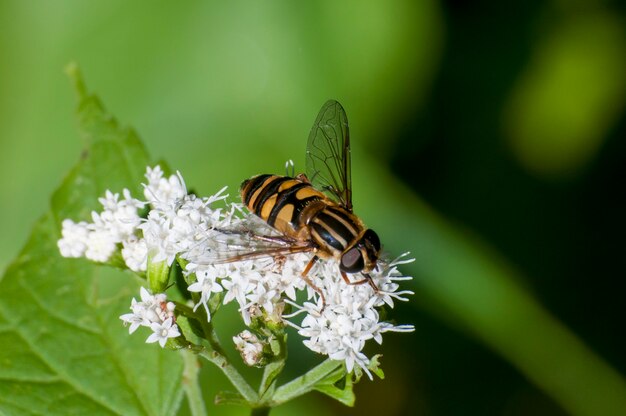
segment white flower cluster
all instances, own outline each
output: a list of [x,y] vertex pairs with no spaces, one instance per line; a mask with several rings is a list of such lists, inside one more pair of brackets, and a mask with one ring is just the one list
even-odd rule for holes
[[304,254],[295,254],[286,259],[280,259],[281,264],[277,264],[277,260],[271,257],[220,264],[206,264],[217,254],[208,249],[204,254],[199,254],[187,264],[186,271],[196,273],[197,283],[188,286],[191,292],[201,292],[201,298],[196,307],[202,304],[209,314],[207,303],[212,293],[226,291],[223,301],[224,305],[234,300],[238,302],[241,315],[247,326],[251,323],[251,318],[263,316],[276,322],[282,320],[282,314],[284,307],[283,299],[285,296],[292,301],[296,301],[296,290],[303,290],[307,285],[300,276],[310,257]]
[[140,291],[141,300],[139,303],[133,298],[131,302],[131,307],[132,313],[119,316],[126,324],[130,324],[129,333],[133,333],[140,326],[145,326],[150,328],[153,332],[146,340],[147,343],[153,343],[158,341],[163,348],[168,338],[173,338],[178,337],[180,333],[177,326],[174,322],[174,311],[175,305],[171,302],[167,302],[167,298],[165,294],[161,294],[151,295],[143,286]]
[[405,301],[404,295],[412,295],[412,291],[398,291],[399,286],[398,281],[411,279],[411,277],[400,275],[397,265],[413,262],[413,259],[405,259],[406,253],[390,263],[378,262],[378,269],[369,273],[380,291],[375,292],[369,284],[348,285],[342,280],[337,262],[321,262],[313,272],[313,282],[325,295],[325,306],[318,297],[316,305],[307,301],[301,306],[291,303],[297,310],[291,317],[306,313],[300,325],[290,324],[298,329],[298,333],[307,339],[303,343],[313,351],[327,355],[332,359],[345,361],[348,371],[352,371],[355,364],[364,370],[371,379],[372,376],[368,368],[370,360],[361,352],[367,340],[372,339],[381,344],[383,332],[409,332],[414,331],[413,325],[401,325],[395,326],[387,322],[381,322],[377,308],[385,304],[394,307],[394,299]]
[[[224,188],[211,197],[201,198],[188,194],[180,174],[164,178],[159,166],[147,170],[144,195],[148,202],[143,203],[133,199],[125,189],[123,201],[118,201],[118,196],[109,192],[101,201],[105,212],[93,214],[94,224],[63,221],[63,237],[59,242],[60,253],[69,257],[85,256],[95,261],[106,261],[119,246],[128,268],[137,271],[146,271],[146,259],[150,258],[151,263],[165,262],[170,266],[177,256],[186,261],[185,273],[194,281],[187,289],[199,295],[195,308],[203,306],[210,321],[209,302],[213,294],[224,292],[223,303],[237,302],[244,322],[248,325],[257,317],[276,322],[283,321],[297,329],[307,347],[314,351],[345,362],[349,372],[357,365],[371,377],[368,367],[371,362],[361,351],[369,338],[382,343],[382,334],[389,331],[404,332],[413,330],[412,326],[403,325],[397,326],[381,321],[377,308],[385,304],[393,307],[394,300],[406,300],[403,296],[413,292],[399,290],[399,281],[411,279],[400,274],[396,266],[411,261],[400,258],[390,263],[379,261],[377,269],[369,273],[380,291],[375,292],[369,284],[348,285],[343,281],[336,261],[318,261],[307,275],[324,294],[325,304],[314,289],[306,284],[301,275],[313,254],[299,253],[276,257],[260,256],[253,258],[243,257],[238,261],[232,261],[236,256],[266,249],[270,240],[281,235],[257,217],[246,212],[240,203],[224,203],[223,207],[214,207],[214,203],[225,199]],[[103,244],[89,236],[96,228],[106,230],[101,239],[107,242],[107,249],[98,258],[86,254]],[[137,211],[148,203],[151,208],[146,219],[139,219]],[[129,314],[121,318],[131,324],[131,333],[140,324]],[[297,291],[306,291],[306,301],[301,305],[297,303]],[[292,304],[297,311],[290,315],[284,315],[285,303]],[[303,315],[299,325],[294,319]],[[176,327],[171,320],[167,329]],[[168,332],[161,326],[162,333]]]
[[123,200],[119,200],[119,194],[114,194],[107,190],[103,198],[98,199],[103,208],[102,212],[92,211],[92,224],[84,221],[76,223],[69,219],[65,219],[62,224],[62,237],[58,242],[58,246],[62,255],[66,257],[85,257],[90,260],[98,262],[105,262],[110,259],[119,244],[123,246],[122,254],[129,268],[135,271],[146,271],[146,251],[145,244],[141,244],[135,236],[135,232],[141,221],[138,210],[144,207],[144,203],[132,198],[128,189],[123,189]]

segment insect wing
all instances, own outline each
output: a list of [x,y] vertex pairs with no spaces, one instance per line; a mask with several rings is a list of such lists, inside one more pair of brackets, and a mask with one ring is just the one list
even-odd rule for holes
[[319,113],[309,135],[306,152],[306,173],[313,186],[322,191],[333,200],[352,212],[351,168],[350,153],[349,130],[347,117],[345,111],[339,102],[330,99],[324,104]]
[[195,248],[191,248],[187,254],[186,259],[192,263],[205,265],[231,263],[240,261],[289,255],[313,250],[312,246],[298,242],[282,235],[259,219],[251,216],[239,224],[222,229],[216,228],[207,230],[206,235]]

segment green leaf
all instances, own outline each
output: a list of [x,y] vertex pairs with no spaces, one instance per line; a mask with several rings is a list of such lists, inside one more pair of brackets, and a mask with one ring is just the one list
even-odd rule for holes
[[[204,340],[200,337],[203,335],[201,325],[195,319],[191,319],[186,316],[182,315],[176,315],[176,323],[185,339],[189,342],[196,345],[201,345]],[[177,313],[180,313],[180,304],[177,303],[176,306]]]
[[303,375],[279,387],[276,391],[272,399],[274,404],[277,405],[293,399],[314,390],[319,383],[323,383],[335,374],[339,371],[343,372],[343,362],[327,359]]
[[248,402],[241,394],[233,392],[226,391],[222,391],[217,393],[215,397],[215,405],[225,405],[227,404],[232,405],[249,406]]
[[88,95],[75,66],[67,68],[79,97],[78,116],[80,132],[87,145],[80,160],[52,197],[51,209],[36,223],[26,245],[0,280],[0,413],[15,415],[119,414],[128,415],[150,415],[173,414],[178,409],[182,396],[181,382],[182,360],[180,355],[145,343],[143,330],[130,337],[118,318],[127,312],[131,297],[137,295],[138,284],[132,274],[108,267],[94,265],[80,259],[61,259],[56,243],[60,236],[60,224],[63,219],[88,220],[90,210],[97,208],[97,198],[107,189],[118,191],[127,186],[137,197],[141,197],[140,185],[148,159],[145,149],[133,131],[121,126],[105,112],[97,97]]
[[380,359],[382,356],[381,354],[377,354],[370,359],[370,364],[369,362],[368,368],[372,373],[378,376],[381,380],[385,378],[384,372],[380,366]]
[[341,385],[329,384],[319,384],[314,389],[336,400],[349,407],[353,407],[355,403],[355,395],[353,391],[353,383],[351,378],[349,375],[343,377],[340,381],[345,382]]
[[314,389],[335,399],[347,406],[353,407],[356,400],[353,390],[354,383],[351,374],[346,373],[345,366],[342,365],[319,382],[314,387]]
[[[381,379],[384,379],[384,373],[380,365],[380,359],[382,356],[381,354],[377,354],[371,358],[369,363],[367,367],[370,372],[376,375]],[[363,368],[362,370],[359,366],[355,366],[353,370],[354,376],[354,383],[359,382],[364,373]]]

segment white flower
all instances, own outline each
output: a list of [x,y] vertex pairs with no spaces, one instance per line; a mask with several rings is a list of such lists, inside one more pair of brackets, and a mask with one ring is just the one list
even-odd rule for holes
[[114,194],[108,190],[105,193],[105,197],[98,199],[105,210],[99,216],[103,222],[102,226],[110,232],[116,241],[120,242],[132,236],[141,220],[138,214],[138,209],[143,208],[144,203],[132,198],[128,189],[124,189],[123,192],[124,199],[119,200],[119,194]]
[[147,269],[147,257],[148,251],[145,239],[139,239],[136,237],[132,237],[122,242],[122,255],[128,268],[136,272],[145,272]]
[[131,309],[134,313],[121,315],[120,319],[126,323],[130,323],[129,333],[132,334],[138,327],[143,325],[145,326],[149,324],[149,322],[145,316],[145,308],[143,303],[139,303],[133,298],[131,302]]
[[389,323],[380,321],[380,317],[376,308],[395,299],[404,300],[403,295],[413,294],[409,291],[394,292],[398,286],[395,281],[408,279],[399,274],[396,266],[409,261],[403,259],[406,254],[388,264],[380,260],[378,269],[369,274],[380,289],[376,294],[369,284],[353,285],[346,285],[341,277],[335,261],[320,262],[315,268],[313,282],[325,293],[326,303],[321,314],[319,298],[317,304],[305,303],[301,306],[290,302],[298,311],[286,318],[293,317],[305,312],[305,316],[299,326],[291,321],[288,323],[298,329],[298,333],[307,339],[303,341],[306,346],[316,352],[327,355],[332,359],[345,361],[347,370],[352,371],[354,365],[359,365],[371,379],[372,376],[368,368],[370,361],[362,351],[367,340],[375,339],[378,343],[382,343],[382,333],[391,331],[398,332],[409,332],[414,330],[413,326],[407,325],[395,326]]
[[106,262],[116,249],[116,240],[105,228],[94,228],[89,231],[86,242],[87,248],[85,252],[85,257],[90,260],[98,262]]
[[206,311],[209,321],[210,319],[210,312],[207,304],[212,293],[222,292],[224,289],[216,280],[217,276],[214,274],[209,272],[209,268],[201,271],[197,271],[196,274],[197,281],[187,287],[190,292],[201,292],[201,298],[194,308],[194,312],[200,305],[203,305]]
[[63,221],[62,238],[57,242],[61,253],[65,257],[85,257],[90,260],[98,262],[106,262],[118,248],[118,244],[136,239],[135,233],[141,220],[137,211],[145,205],[141,202],[132,198],[128,190],[124,188],[123,193],[124,198],[120,201],[119,194],[106,190],[104,197],[98,199],[104,209],[102,212],[91,211],[92,223],[82,222],[76,224],[71,220],[67,219]]
[[198,198],[194,195],[188,195],[179,199],[159,203],[150,212],[146,221],[138,227],[142,232],[153,262],[166,261],[169,266],[177,255],[188,253],[201,242],[207,239],[207,234],[213,225],[215,215],[214,210],[210,209],[210,204],[226,197],[222,196],[207,198]]
[[87,249],[88,223],[83,221],[76,223],[69,219],[65,219],[62,223],[62,237],[57,243],[62,256],[75,258],[82,257]]
[[161,347],[164,347],[166,343],[168,338],[174,338],[180,336],[180,333],[177,326],[173,322],[173,318],[169,318],[162,323],[155,322],[150,325],[151,329],[153,330],[153,334],[150,335],[146,341],[146,343],[153,343],[158,341]]
[[152,262],[165,262],[170,266],[176,255],[190,252],[201,241],[206,239],[206,233],[220,217],[220,210],[213,209],[210,205],[217,201],[224,199],[227,195],[222,195],[224,188],[214,196],[207,198],[198,198],[194,195],[187,195],[186,187],[180,173],[165,179],[159,166],[152,169],[148,167],[146,175],[148,182],[145,186],[144,193],[153,208],[149,213],[147,219],[138,227],[146,244]]
[[160,206],[162,204],[170,204],[186,196],[187,194],[186,188],[182,180],[182,176],[178,175],[173,175],[168,178],[164,178],[160,166],[156,166],[155,168],[147,168],[146,178],[149,182],[144,185],[144,195],[148,202],[154,207]]
[[147,343],[158,342],[163,348],[168,338],[173,338],[180,335],[177,325],[174,322],[174,313],[175,305],[171,302],[167,302],[167,298],[164,293],[152,295],[143,286],[140,290],[141,301],[137,301],[133,298],[131,302],[131,307],[132,313],[120,316],[120,319],[126,324],[130,324],[129,333],[133,333],[139,326],[143,326],[151,328],[153,332],[146,341]]

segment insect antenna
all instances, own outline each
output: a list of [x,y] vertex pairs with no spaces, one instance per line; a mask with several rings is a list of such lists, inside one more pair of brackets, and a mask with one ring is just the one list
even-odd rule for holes
[[285,166],[286,176],[291,177],[295,177],[295,166],[293,160],[289,159],[289,160],[285,162]]

